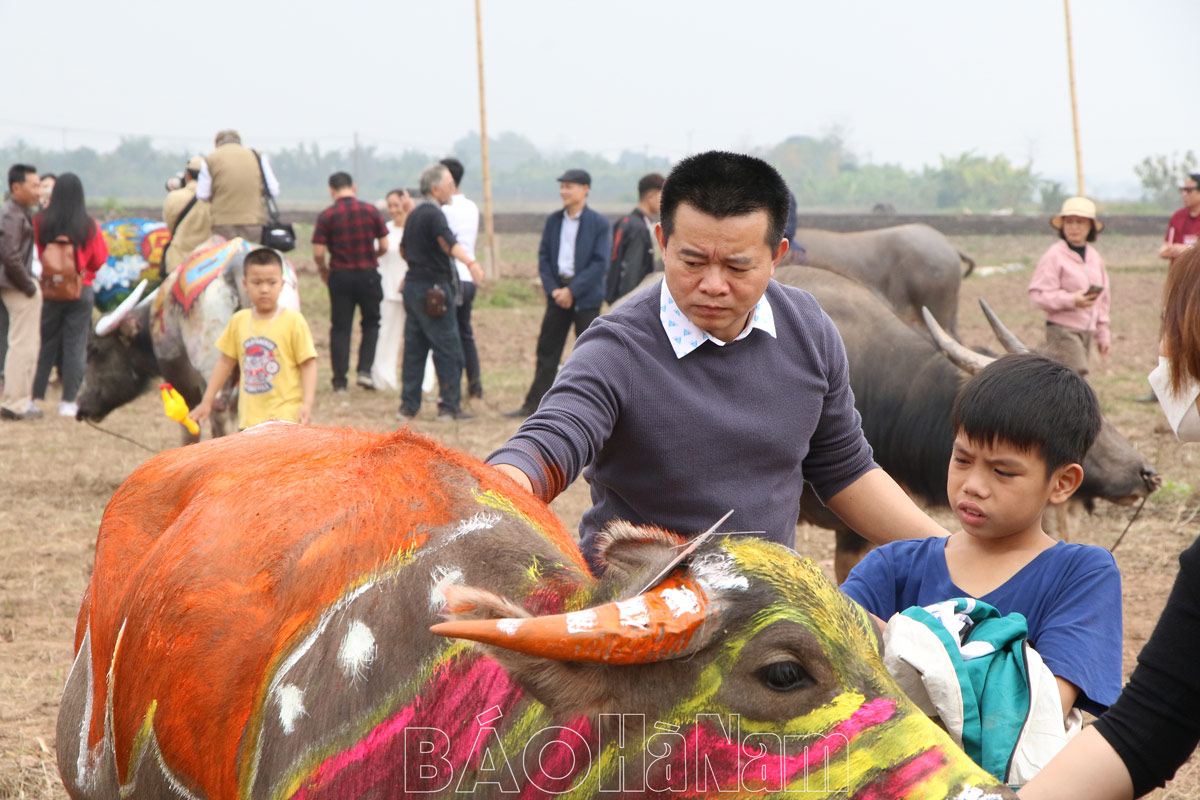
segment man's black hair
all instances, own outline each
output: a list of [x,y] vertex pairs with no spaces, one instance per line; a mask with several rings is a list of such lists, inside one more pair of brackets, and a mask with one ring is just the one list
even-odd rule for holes
[[953,404],[952,421],[955,432],[963,432],[974,445],[992,446],[998,441],[1039,454],[1045,463],[1047,476],[1064,464],[1081,463],[1102,428],[1099,400],[1084,378],[1075,370],[1042,355],[1026,353],[1006,355],[991,363],[964,385]]
[[39,179],[44,180],[48,178],[57,182],[57,176],[53,173],[48,172],[41,175]]
[[639,200],[644,198],[648,194],[653,191],[662,190],[665,182],[665,177],[658,173],[650,173],[639,179],[637,186]]
[[332,174],[329,178],[329,186],[331,190],[339,191],[353,186],[353,180],[350,174],[344,171],[340,171]]
[[23,184],[26,180],[28,173],[38,174],[35,166],[19,163],[11,166],[8,171],[8,189],[11,191],[13,184]]
[[243,271],[252,266],[271,265],[277,265],[283,272],[283,259],[279,252],[269,247],[259,247],[246,254],[243,261]]
[[448,157],[440,160],[440,163],[448,169],[457,187],[461,188],[462,179],[465,171],[464,167],[461,161],[453,157]]
[[1200,186],[1200,172],[1191,172],[1186,176],[1195,182]]
[[661,221],[665,241],[672,234],[675,210],[684,203],[703,213],[719,219],[749,214],[761,210],[768,214],[766,242],[773,251],[783,239],[789,203],[788,188],[782,176],[766,162],[752,156],[721,151],[709,151],[685,158],[674,167],[666,179],[661,200]]
[[191,168],[185,170],[188,176],[189,176],[194,180],[198,180],[200,172],[200,170],[196,169],[189,169]]

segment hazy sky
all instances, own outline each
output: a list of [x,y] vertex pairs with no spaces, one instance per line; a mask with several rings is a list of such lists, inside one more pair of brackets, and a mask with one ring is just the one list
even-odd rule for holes
[[[861,156],[914,168],[960,152],[1002,153],[1074,188],[1074,168],[1062,0],[878,0],[664,0],[577,2],[562,0],[483,0],[489,134],[513,130],[548,148],[593,150],[614,157],[624,148],[675,157],[713,147],[748,149],[798,134],[821,135],[837,127]],[[0,142],[20,137],[48,146],[114,147],[120,133],[152,135],[159,146],[207,150],[217,129],[236,126],[247,145],[270,149],[306,140],[328,148],[350,146],[354,136],[389,153],[414,147],[438,153],[479,126],[473,0],[368,0],[276,3],[179,0],[0,0],[0,27],[10,45],[6,75],[0,82]],[[1089,194],[1136,194],[1133,166],[1148,154],[1200,149],[1200,103],[1194,85],[1200,62],[1200,0],[1074,0],[1071,6],[1084,164]]]

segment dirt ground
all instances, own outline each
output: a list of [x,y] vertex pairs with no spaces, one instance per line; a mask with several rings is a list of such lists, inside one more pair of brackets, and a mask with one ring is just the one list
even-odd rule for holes
[[[43,421],[0,425],[0,710],[0,798],[64,799],[55,761],[54,732],[60,691],[72,661],[72,637],[78,605],[92,567],[95,536],[106,502],[125,477],[151,453],[73,420],[56,417],[57,387],[52,387]],[[1155,364],[1159,299],[1165,264],[1155,259],[1156,238],[1109,235],[1097,242],[1110,267],[1113,294],[1114,353],[1096,366],[1091,377],[1109,418],[1165,477],[1164,488],[1152,496],[1115,555],[1124,577],[1124,662],[1127,675],[1160,612],[1177,571],[1177,555],[1196,536],[1200,478],[1195,449],[1177,444],[1156,406],[1131,402],[1149,389],[1144,377]],[[435,409],[427,404],[412,427],[482,458],[518,427],[500,414],[519,405],[534,370],[534,344],[541,315],[534,273],[535,235],[509,235],[500,244],[504,278],[483,291],[476,305],[475,324],[484,372],[485,398],[469,406],[477,419],[459,423],[436,423]],[[965,343],[996,348],[975,300],[984,296],[1017,334],[1033,345],[1041,345],[1042,319],[1024,295],[1031,265],[1052,239],[1038,236],[1004,237],[955,237],[955,243],[976,259],[985,274],[964,281],[959,327]],[[301,274],[302,294],[321,358],[315,423],[381,430],[396,429],[397,394],[352,389],[350,394],[336,399],[329,390],[328,301],[314,274]],[[178,426],[165,418],[156,392],[115,412],[101,425],[158,451],[178,444]],[[1130,519],[1132,509],[1105,505],[1079,523],[1075,540],[1110,547]],[[795,547],[832,572],[832,535],[819,529],[798,527]],[[1191,798],[1200,793],[1200,765],[1194,758],[1156,798]],[[587,503],[587,488],[580,480],[552,505],[569,527],[574,527]],[[952,524],[949,512],[933,514],[944,525]]]

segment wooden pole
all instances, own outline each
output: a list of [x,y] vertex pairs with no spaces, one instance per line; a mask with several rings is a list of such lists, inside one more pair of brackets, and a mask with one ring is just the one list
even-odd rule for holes
[[1069,0],[1064,0],[1064,7],[1066,23],[1066,39],[1070,93],[1077,179],[1077,196],[1085,196],[1085,192],[1076,94]]
[[486,275],[493,280],[499,277],[500,266],[496,248],[491,188],[489,149],[486,116],[484,65],[481,11],[481,0],[475,0],[475,10],[480,117],[480,125],[485,235],[487,240],[488,259]]

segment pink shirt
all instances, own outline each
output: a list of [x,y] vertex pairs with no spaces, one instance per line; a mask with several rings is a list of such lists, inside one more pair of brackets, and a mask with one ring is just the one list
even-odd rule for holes
[[[1091,244],[1086,247],[1086,262],[1063,241],[1059,240],[1047,250],[1038,263],[1028,289],[1029,295],[1034,304],[1046,312],[1048,321],[1067,327],[1094,333],[1098,345],[1110,344],[1109,314],[1110,298],[1110,286],[1105,266],[1097,250]],[[1095,303],[1089,308],[1075,308],[1074,295],[1092,285],[1101,285],[1103,289]]]

